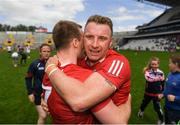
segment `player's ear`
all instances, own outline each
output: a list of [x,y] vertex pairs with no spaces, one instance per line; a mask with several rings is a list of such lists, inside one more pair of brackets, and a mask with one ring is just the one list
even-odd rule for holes
[[113,38],[110,39],[109,48],[112,48]]
[[77,48],[79,44],[79,40],[76,38],[74,38],[72,44],[73,42],[73,46]]

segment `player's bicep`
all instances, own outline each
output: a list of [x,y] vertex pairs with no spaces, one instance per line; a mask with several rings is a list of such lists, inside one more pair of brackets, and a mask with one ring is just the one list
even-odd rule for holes
[[92,99],[90,101],[94,102],[96,104],[110,96],[116,89],[116,86],[113,84],[108,80],[103,77],[103,76],[96,72],[93,73],[93,74],[89,76],[87,80],[85,81],[85,85],[87,89],[88,89],[86,94],[84,94],[91,97],[88,97]]
[[112,102],[112,99],[107,105],[98,111],[94,112],[93,113],[98,120],[102,123],[107,124],[119,124],[124,122],[122,121],[121,120],[121,116],[120,116],[118,107]]
[[128,101],[125,103],[118,106],[115,105],[110,98],[107,99],[91,109],[91,110],[96,117],[101,123],[110,124],[127,124],[130,117],[131,111],[131,96],[129,93]]

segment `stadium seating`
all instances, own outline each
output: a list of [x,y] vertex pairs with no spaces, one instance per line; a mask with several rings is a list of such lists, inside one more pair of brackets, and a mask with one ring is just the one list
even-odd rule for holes
[[142,50],[159,51],[175,51],[179,48],[176,47],[180,47],[180,36],[176,35],[178,36],[170,36],[162,37],[150,38],[136,39],[132,39],[128,41],[128,43],[120,47],[119,49],[121,49],[128,50],[126,49],[135,50]]

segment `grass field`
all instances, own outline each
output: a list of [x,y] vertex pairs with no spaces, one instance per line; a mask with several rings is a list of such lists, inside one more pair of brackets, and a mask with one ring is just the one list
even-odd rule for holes
[[[37,114],[33,105],[33,104],[29,103],[25,87],[24,79],[28,66],[32,60],[33,60],[38,57],[38,52],[34,50],[31,54],[31,58],[29,59],[28,60],[26,65],[20,66],[16,68],[13,67],[11,59],[7,53],[7,52],[2,51],[4,52],[0,52],[0,107],[0,123],[19,123],[17,124],[26,123],[36,123],[37,118]],[[167,76],[168,70],[168,59],[170,54],[166,52],[139,52],[136,54],[132,51],[121,51],[121,53],[125,55],[129,60],[131,66],[132,74],[132,85],[131,89],[132,99],[132,114],[129,123],[134,124],[132,123],[141,124],[155,124],[157,121],[157,115],[154,111],[151,103],[145,111],[144,117],[140,119],[137,116],[138,109],[143,97],[145,80],[144,79],[142,71],[143,68],[146,64],[150,57],[155,56],[159,57],[161,61],[160,68],[164,71],[166,76]],[[46,123],[51,123],[49,118]],[[163,106],[163,101],[162,104]]]

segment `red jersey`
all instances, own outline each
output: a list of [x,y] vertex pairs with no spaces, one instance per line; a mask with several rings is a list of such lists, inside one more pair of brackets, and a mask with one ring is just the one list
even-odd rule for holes
[[[117,89],[113,95],[112,94],[111,98],[115,104],[115,105],[119,106],[121,104],[125,103],[128,99],[128,98],[130,91],[130,86],[131,80],[130,82],[131,73],[130,66],[128,60],[122,55],[118,53],[113,50],[108,50],[106,57],[101,61],[92,66],[89,66],[87,62],[88,61],[86,58],[82,60],[79,63],[83,68],[90,69],[99,73],[105,78],[115,85]],[[101,109],[103,108],[102,106]]]
[[50,95],[52,90],[52,86],[47,74],[45,73],[43,78],[42,85],[43,90],[42,97],[43,97],[45,102],[47,103],[47,101]]
[[[52,91],[49,97],[47,102],[49,109],[51,116],[52,114],[53,123],[64,124],[93,124],[93,117],[92,113],[88,110],[84,112],[74,112],[70,107],[61,97],[56,91],[53,87],[52,90]],[[82,82],[84,82],[87,78],[92,72],[92,71],[85,69],[82,68],[78,66],[73,64],[70,64],[63,67],[60,67],[60,68],[65,74],[81,81]],[[49,84],[49,79],[46,79],[46,81],[44,80],[43,84]]]

